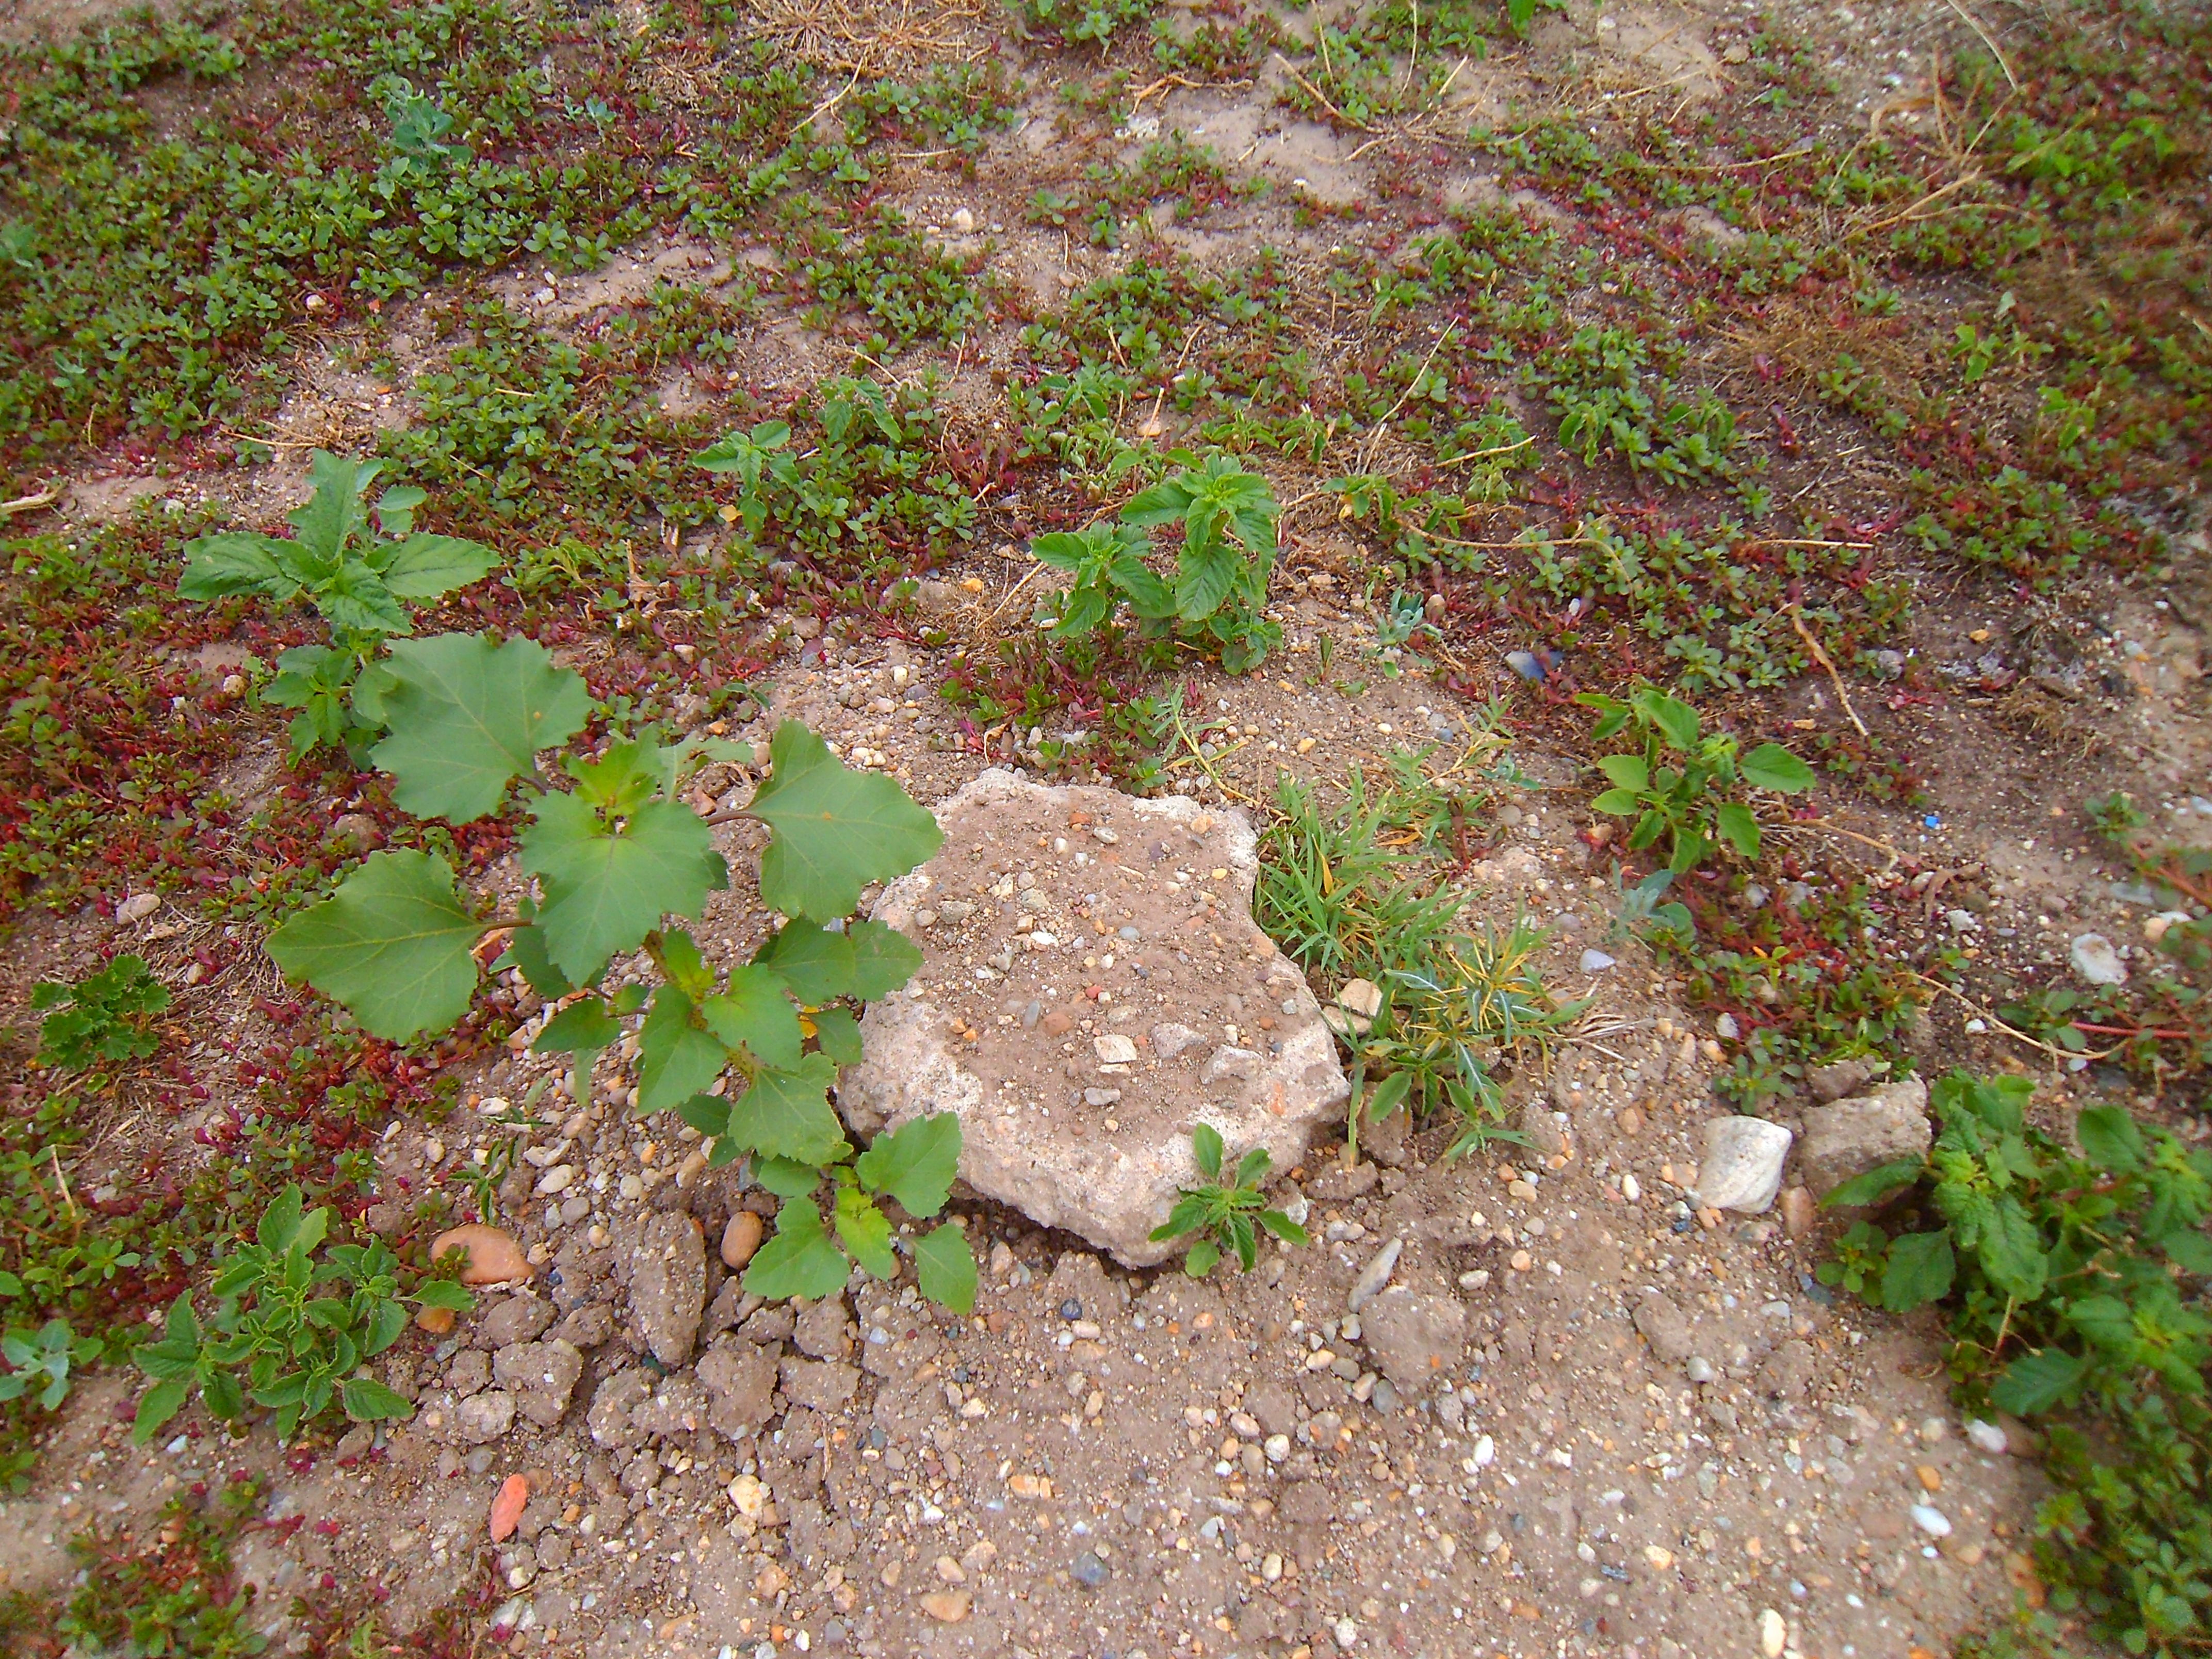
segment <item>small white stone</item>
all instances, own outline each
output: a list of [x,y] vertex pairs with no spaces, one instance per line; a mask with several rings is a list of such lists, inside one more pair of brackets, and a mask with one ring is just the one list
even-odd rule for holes
[[574,1184],[577,1173],[573,1165],[561,1164],[547,1170],[536,1184],[535,1191],[539,1195],[551,1195],[565,1191]]
[[1495,1441],[1492,1436],[1486,1434],[1477,1439],[1470,1460],[1479,1468],[1489,1467],[1494,1461],[1496,1455]]
[[2001,1455],[2007,1452],[2008,1443],[2005,1431],[1999,1425],[1977,1419],[1969,1419],[1965,1425],[1967,1438],[1979,1449],[1993,1455]]
[[1333,1637],[1340,1650],[1350,1652],[1358,1641],[1358,1630],[1356,1622],[1348,1617],[1337,1620],[1333,1627]]
[[2087,984],[2115,987],[2126,984],[2130,972],[2113,945],[2104,935],[2092,933],[2076,936],[2070,944],[2069,962],[2076,975]]
[[1100,1062],[1105,1064],[1132,1064],[1137,1060],[1137,1049],[1132,1038],[1120,1034],[1109,1034],[1094,1037],[1094,1049]]
[[1621,1188],[1624,1198],[1631,1203],[1640,1201],[1642,1192],[1641,1183],[1632,1172],[1623,1175]]
[[1700,1204],[1755,1215],[1770,1209],[1778,1191],[1783,1168],[1794,1137],[1786,1127],[1759,1118],[1741,1115],[1708,1121],[1705,1132],[1705,1156],[1697,1177],[1696,1192]]
[[1912,1521],[1920,1530],[1932,1537],[1943,1538],[1950,1535],[1953,1529],[1951,1522],[1939,1510],[1929,1504],[1913,1505],[1910,1512]]
[[1787,1642],[1786,1624],[1779,1612],[1770,1608],[1763,1610],[1759,1616],[1759,1638],[1761,1651],[1765,1659],[1781,1659]]
[[142,921],[159,909],[161,902],[160,896],[153,893],[142,893],[130,896],[117,904],[115,915],[118,923],[131,925]]

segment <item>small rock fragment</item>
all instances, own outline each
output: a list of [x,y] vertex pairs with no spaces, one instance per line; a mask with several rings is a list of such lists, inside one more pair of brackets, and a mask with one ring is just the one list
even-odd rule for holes
[[1981,1450],[1993,1455],[2001,1455],[2006,1453],[2008,1444],[2008,1437],[2003,1428],[1995,1424],[1977,1419],[1969,1419],[1966,1425],[1966,1432],[1970,1442]]
[[1952,1524],[1942,1511],[1931,1505],[1916,1504],[1911,1508],[1911,1518],[1918,1528],[1931,1537],[1942,1538],[1949,1536],[1953,1529]]
[[924,1613],[932,1619],[944,1624],[957,1624],[966,1619],[971,1607],[971,1597],[966,1590],[943,1590],[921,1596],[920,1604]]
[[466,1224],[440,1234],[431,1243],[430,1257],[434,1262],[457,1249],[465,1253],[467,1261],[460,1274],[461,1282],[471,1286],[528,1280],[536,1272],[514,1239],[501,1229],[482,1224]]
[[524,1474],[515,1474],[507,1476],[495,1496],[490,1512],[490,1535],[494,1542],[503,1542],[515,1532],[526,1505],[529,1495],[529,1482]]
[[2126,984],[2130,971],[2108,938],[2091,932],[2072,939],[2068,958],[2076,975],[2087,985],[2116,987]]
[[1844,1182],[1891,1163],[1922,1158],[1931,1143],[1932,1131],[1926,1114],[1928,1087],[1919,1078],[1911,1078],[1804,1111],[1801,1168],[1803,1182],[1815,1198],[1823,1197]]
[[1093,1048],[1101,1064],[1132,1065],[1137,1059],[1137,1051],[1133,1038],[1119,1034],[1110,1033],[1093,1038]]
[[1349,1291],[1346,1300],[1347,1311],[1356,1314],[1389,1283],[1402,1250],[1402,1239],[1394,1238],[1382,1248],[1368,1262]]
[[647,1218],[641,1231],[636,1254],[630,1268],[631,1314],[640,1338],[662,1365],[676,1366],[689,1359],[706,1307],[704,1243],[698,1224],[687,1213],[661,1210]]
[[1205,1039],[1202,1034],[1187,1026],[1172,1023],[1163,1023],[1153,1027],[1151,1034],[1156,1052],[1163,1060],[1175,1059],[1193,1048],[1202,1044]]
[[1758,1630],[1760,1650],[1765,1659],[1781,1659],[1787,1643],[1787,1632],[1785,1621],[1778,1611],[1771,1608],[1763,1610],[1759,1615]]
[[1692,1340],[1688,1321],[1678,1307],[1663,1294],[1654,1291],[1645,1295],[1633,1310],[1632,1321],[1661,1360],[1671,1364],[1683,1364],[1692,1358]]
[[1378,1016],[1382,1004],[1382,992],[1372,982],[1364,978],[1356,978],[1346,982],[1336,996],[1337,1006],[1349,1013],[1370,1021]]
[[732,1214],[723,1231],[719,1249],[720,1258],[726,1267],[733,1271],[741,1269],[746,1266],[762,1242],[765,1229],[764,1218],[752,1211],[740,1210]]
[[1763,1213],[1773,1205],[1793,1135],[1788,1128],[1764,1119],[1741,1115],[1708,1121],[1705,1133],[1705,1154],[1695,1189],[1701,1207],[1726,1208],[1746,1213]]

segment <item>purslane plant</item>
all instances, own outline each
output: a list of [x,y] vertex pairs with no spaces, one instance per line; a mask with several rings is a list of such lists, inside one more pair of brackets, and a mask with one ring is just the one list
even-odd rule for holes
[[[393,643],[385,705],[392,732],[371,751],[404,811],[459,825],[502,811],[520,781],[520,862],[536,888],[511,916],[479,915],[441,857],[413,850],[374,854],[326,899],[286,921],[268,943],[279,968],[339,1001],[372,1033],[397,1042],[447,1029],[468,1010],[480,986],[479,947],[495,932],[507,939],[495,969],[517,969],[541,996],[563,1004],[536,1039],[536,1051],[571,1056],[575,1099],[588,1102],[595,1057],[622,1040],[623,1019],[639,1015],[639,1112],[674,1111],[710,1139],[715,1164],[750,1154],[763,1182],[784,1198],[776,1236],[746,1269],[745,1287],[765,1296],[816,1295],[854,1259],[884,1277],[894,1269],[890,1228],[874,1200],[888,1194],[920,1219],[941,1211],[960,1146],[957,1120],[945,1115],[908,1125],[855,1156],[828,1095],[841,1066],[860,1058],[857,1005],[902,987],[921,963],[917,947],[890,926],[852,917],[864,886],[900,876],[930,857],[942,840],[936,821],[889,777],[845,768],[805,726],[788,720],[772,737],[769,774],[742,811],[771,830],[758,867],[762,900],[789,920],[746,962],[721,971],[683,927],[729,878],[708,821],[684,799],[688,780],[708,759],[738,757],[734,745],[693,738],[671,744],[649,727],[540,769],[540,754],[568,746],[593,712],[584,681],[532,641],[448,635]],[[924,1294],[963,1311],[973,1303],[975,1270],[957,1223],[941,1225],[910,1246]],[[601,990],[610,963],[642,948],[659,982]],[[826,1181],[833,1189],[834,1244],[812,1194]]]
[[277,658],[277,675],[264,694],[270,703],[298,709],[289,732],[295,762],[319,745],[348,748],[357,765],[368,744],[386,725],[383,699],[393,684],[377,659],[386,640],[414,633],[407,601],[432,601],[483,578],[498,561],[495,550],[472,540],[414,531],[411,514],[428,498],[418,487],[392,485],[369,508],[365,494],[382,468],[378,461],[352,461],[316,450],[312,457],[313,499],[289,516],[293,538],[229,531],[190,541],[179,591],[185,598],[204,601],[250,593],[281,605],[302,598],[312,603],[332,630],[330,645],[291,647]]

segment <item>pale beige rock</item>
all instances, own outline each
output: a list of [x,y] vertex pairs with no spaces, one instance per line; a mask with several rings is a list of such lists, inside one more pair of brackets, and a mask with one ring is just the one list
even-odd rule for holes
[[[1066,977],[1070,953],[1126,948],[1109,927],[1134,911],[1144,950],[1188,951],[1208,998],[1240,997],[1244,1013],[1212,1018],[1273,1024],[1197,1065],[1197,1016],[1188,997],[1132,1008],[1131,1030],[1070,1031],[1054,1008],[1030,1026],[977,1022],[969,1041],[954,1036],[937,993],[892,994],[870,1006],[861,1021],[865,1058],[842,1076],[837,1102],[848,1124],[865,1135],[935,1112],[953,1112],[963,1124],[960,1176],[973,1189],[1018,1208],[1041,1224],[1072,1231],[1133,1267],[1164,1261],[1180,1248],[1147,1237],[1198,1176],[1189,1142],[1194,1121],[1211,1123],[1236,1155],[1262,1145],[1279,1171],[1298,1164],[1317,1136],[1340,1124],[1348,1087],[1321,1008],[1293,963],[1257,949],[1249,903],[1258,869],[1255,831],[1242,812],[1206,808],[1182,796],[1142,800],[1100,787],[1045,787],[994,769],[936,809],[946,842],[929,865],[890,885],[872,915],[909,934],[924,951],[921,985],[972,984],[998,951],[988,995],[1015,1007]],[[915,927],[915,915],[967,890],[974,873],[1018,852],[1036,882],[981,906],[973,928]],[[1066,914],[1048,924],[1068,945],[1041,951],[1006,948],[1015,891],[1039,893]],[[1061,1097],[1073,1081],[1120,1089],[1111,1130],[1087,1114],[1004,1109],[1006,1103]],[[1038,849],[1079,828],[1097,857],[1087,867]],[[1114,870],[1112,917],[1086,918],[1069,901],[1106,883]],[[1171,896],[1164,884],[1178,866],[1195,878]]]

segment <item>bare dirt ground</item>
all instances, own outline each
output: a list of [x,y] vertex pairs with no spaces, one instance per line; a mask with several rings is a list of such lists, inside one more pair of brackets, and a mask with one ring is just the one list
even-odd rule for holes
[[[1796,1237],[1773,1216],[1705,1224],[1689,1205],[1722,1048],[1641,945],[1616,939],[1579,753],[1546,735],[1546,713],[1511,751],[1527,775],[1466,878],[1471,921],[1547,924],[1547,980],[1591,1005],[1550,1068],[1514,1079],[1511,1118],[1525,1136],[1445,1164],[1446,1133],[1383,1128],[1352,1170],[1318,1144],[1277,1193],[1309,1205],[1310,1249],[1269,1248],[1252,1274],[1131,1271],[997,1206],[957,1199],[987,1271],[972,1319],[868,1279],[825,1304],[783,1310],[743,1297],[714,1250],[732,1214],[768,1200],[623,1106],[624,1079],[538,1133],[502,1192],[502,1218],[538,1267],[526,1293],[489,1298],[446,1338],[410,1331],[381,1370],[417,1407],[411,1422],[290,1453],[189,1413],[153,1448],[128,1444],[131,1378],[103,1373],[79,1389],[26,1493],[0,1503],[0,1587],[47,1595],[70,1581],[69,1540],[88,1526],[146,1530],[167,1498],[251,1472],[268,1482],[267,1520],[236,1553],[272,1653],[316,1646],[295,1595],[374,1602],[383,1633],[404,1638],[457,1607],[526,1654],[765,1656],[798,1652],[1116,1659],[1330,1654],[1886,1656],[1933,1653],[2035,1584],[2025,1548],[2040,1488],[2028,1429],[2004,1425],[2007,1454],[1972,1440],[1948,1401],[1937,1327],[1875,1315],[1814,1279],[1832,1227]],[[1863,716],[1916,742],[1929,801],[1909,811],[1856,799],[1791,846],[1809,883],[1937,875],[1914,924],[2025,970],[2061,963],[2078,932],[2136,939],[2146,908],[2084,837],[2073,809],[2086,785],[2134,787],[2172,842],[2212,843],[2198,602],[2100,575],[2031,641],[2017,600],[1952,591],[1896,553],[1917,592],[1903,652],[1943,690],[1908,699],[1810,674],[1775,696],[1779,718],[1837,732]],[[1273,601],[1287,649],[1254,677],[1187,676],[1231,754],[1180,769],[1213,811],[1264,813],[1278,769],[1330,781],[1427,744],[1440,771],[1521,679],[1491,639],[1447,621],[1431,673],[1381,644],[1358,581],[1364,555],[1304,467],[1264,463],[1288,514]],[[953,669],[1027,628],[1037,595],[1013,501],[961,558],[928,574],[903,639],[778,610],[703,653],[771,660],[750,739],[790,715],[933,804],[1006,755],[938,694]],[[1079,172],[1057,131],[1051,54],[1007,39],[1030,103],[964,179],[906,162],[882,193],[995,284],[1003,308],[955,354],[914,347],[892,372],[936,363],[975,440],[988,443],[1023,328],[1081,283],[1140,261],[1029,223],[1030,198]],[[1401,164],[1359,137],[1285,108],[1269,70],[1241,87],[1165,88],[1139,104],[1127,139],[1179,131],[1271,190],[1161,230],[1202,267],[1224,271],[1266,246],[1310,278],[1381,212]],[[438,336],[425,303],[302,348],[268,430],[276,459],[252,472],[181,472],[122,450],[75,473],[58,522],[92,526],[160,497],[271,524],[305,496],[305,447],[359,444],[410,419],[410,392],[366,362],[428,362]],[[1439,140],[1577,88],[1729,107],[1742,8],[1577,6],[1542,16],[1521,54],[1470,66],[1434,125]],[[204,1106],[164,1148],[149,1122],[117,1124],[79,1155],[81,1186],[146,1157],[220,1158],[190,1133],[248,1102],[233,1059],[265,1040],[273,969],[234,929],[222,970],[189,996]],[[576,277],[515,267],[480,283],[553,331],[581,331],[666,280],[712,291],[774,265],[772,252],[661,238]],[[1907,96],[1965,25],[1954,8],[1918,5],[1803,12],[1851,121]],[[24,921],[11,940],[7,1005],[124,945],[181,975],[201,927],[173,905],[128,925],[97,910]],[[520,1054],[468,1060],[453,1117],[397,1117],[374,1148],[379,1190],[416,1194],[490,1139],[472,1109],[546,1070]],[[2003,1040],[1956,1000],[1931,1005],[1913,1042],[1922,1068],[2034,1069],[2052,1119],[2113,1080]],[[707,1241],[692,1362],[652,1359],[636,1262],[656,1217],[691,1217]],[[758,392],[802,386],[852,361],[790,307],[747,338],[727,380]],[[1840,422],[1768,480],[1853,512],[1894,483],[1853,458]],[[1323,362],[1352,352],[1358,319],[1321,281],[1292,281],[1297,325]],[[765,930],[742,830],[724,830],[735,880],[703,930],[736,948]],[[1499,200],[1498,183],[1439,141],[1420,187],[1448,202]],[[1211,1030],[1243,1017],[1193,973],[1176,1018]],[[487,1537],[492,1495],[520,1472],[532,1498],[513,1540]],[[1094,972],[1116,992],[1176,966],[1164,946]],[[274,788],[281,743],[258,737],[236,795]],[[1401,1303],[1346,1299],[1386,1246]],[[21,8],[10,34],[73,28],[86,9]],[[1571,234],[1587,207],[1540,197],[1517,204]],[[713,407],[717,393],[674,375],[664,407]],[[560,1384],[530,1373],[561,1343],[579,1362]],[[2079,689],[2064,699],[2009,690],[2052,673]],[[976,1000],[969,1019],[1018,1022],[1016,1005]]]

